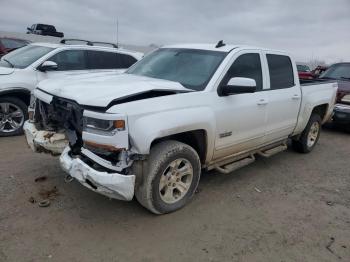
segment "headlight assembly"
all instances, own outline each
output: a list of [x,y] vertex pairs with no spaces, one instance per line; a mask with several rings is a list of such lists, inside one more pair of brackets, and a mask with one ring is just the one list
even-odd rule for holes
[[93,133],[100,133],[104,135],[114,135],[116,132],[125,130],[125,121],[123,120],[108,120],[100,119],[89,117],[84,117],[83,119],[84,131],[90,132]]

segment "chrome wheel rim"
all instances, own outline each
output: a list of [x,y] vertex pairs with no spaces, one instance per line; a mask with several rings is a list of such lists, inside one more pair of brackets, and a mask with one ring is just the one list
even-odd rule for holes
[[160,179],[159,187],[159,191],[160,197],[164,202],[168,204],[172,204],[182,199],[186,194],[188,192],[193,180],[193,168],[190,162],[182,157],[171,162],[164,171]]
[[0,103],[0,132],[6,133],[10,133],[15,131],[22,127],[22,126],[24,122],[24,114],[22,110],[16,105],[12,103],[7,102],[4,102]]
[[312,147],[315,144],[318,137],[319,132],[320,128],[320,126],[318,122],[314,122],[311,126],[309,132],[307,140],[307,145],[308,147]]

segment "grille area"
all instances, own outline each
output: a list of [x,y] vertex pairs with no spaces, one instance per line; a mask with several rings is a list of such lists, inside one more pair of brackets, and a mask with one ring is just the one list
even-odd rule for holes
[[54,97],[50,105],[40,100],[37,100],[35,114],[35,118],[36,122],[40,124],[43,129],[51,131],[60,132],[64,131],[69,139],[70,145],[73,148],[79,148],[79,151],[82,144],[83,116],[83,108],[73,101],[68,100]]

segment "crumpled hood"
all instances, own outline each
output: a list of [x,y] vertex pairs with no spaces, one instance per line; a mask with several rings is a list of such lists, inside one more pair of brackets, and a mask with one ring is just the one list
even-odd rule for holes
[[147,77],[128,74],[121,74],[119,75],[87,76],[83,78],[72,78],[45,80],[39,83],[38,89],[52,95],[76,101],[78,104],[83,105],[101,107],[106,107],[114,100],[131,96],[153,90],[182,92],[193,91],[184,87],[179,83],[166,80],[156,79]]
[[0,67],[0,75],[7,75],[12,74],[15,70],[14,68]]

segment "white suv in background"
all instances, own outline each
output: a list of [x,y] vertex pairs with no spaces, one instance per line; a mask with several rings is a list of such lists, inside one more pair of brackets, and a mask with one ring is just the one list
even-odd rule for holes
[[27,118],[27,108],[30,102],[30,94],[40,81],[47,79],[77,76],[82,77],[97,77],[97,75],[104,75],[120,73],[142,58],[144,54],[119,48],[111,43],[111,47],[101,46],[109,43],[93,42],[86,41],[87,45],[66,44],[66,40],[62,40],[60,44],[44,43],[34,43],[3,56],[0,61],[0,136],[9,136],[21,134],[24,122]]

